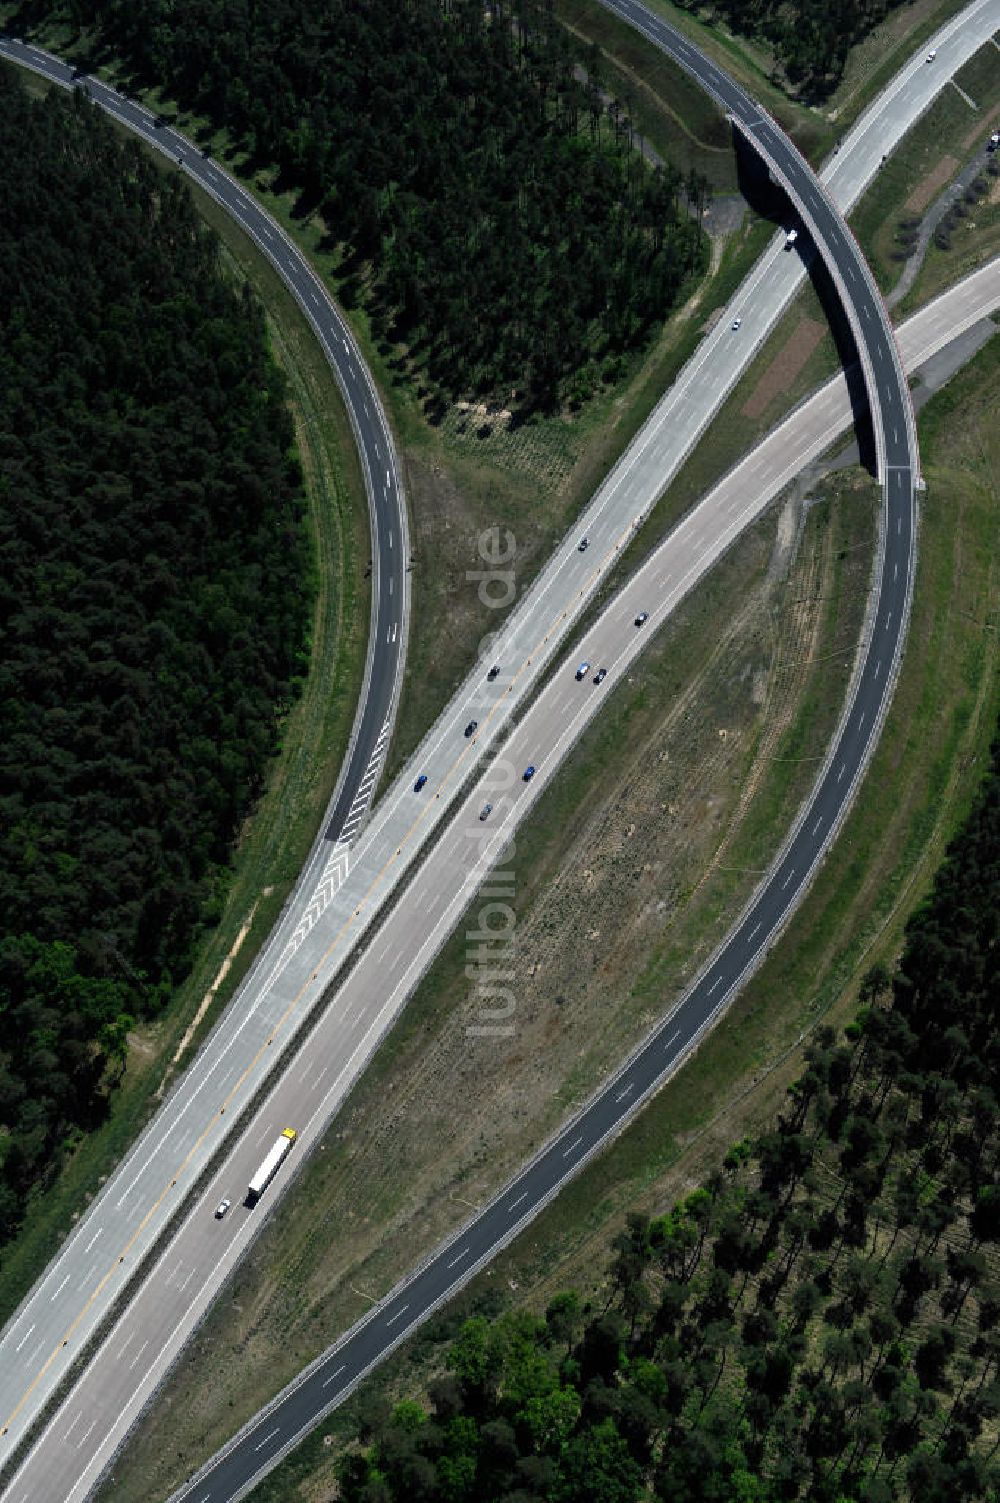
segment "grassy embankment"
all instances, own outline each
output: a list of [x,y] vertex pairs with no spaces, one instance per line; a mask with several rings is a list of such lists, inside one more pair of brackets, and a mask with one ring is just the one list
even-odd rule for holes
[[[466,1039],[467,1074],[445,1095],[442,1066],[458,1056],[451,1019],[471,1017],[459,945],[445,951],[371,1078],[363,1083],[329,1140],[330,1152],[308,1169],[294,1207],[284,1207],[173,1381],[118,1471],[114,1503],[159,1494],[242,1417],[244,1383],[261,1396],[268,1352],[300,1360],[324,1331],[328,1339],[411,1262],[430,1232],[455,1221],[503,1175],[503,1124],[522,1147],[538,1134],[518,1118],[523,1080],[559,1046],[560,1013],[591,985],[598,1046],[606,1040],[609,1014],[666,1007],[692,951],[686,923],[683,952],[655,917],[657,894],[677,887],[663,864],[621,855],[640,818],[662,819],[642,771],[693,737],[692,761],[708,753],[688,715],[694,704],[711,721],[713,654],[694,665],[696,645],[720,603],[709,591],[702,605],[667,629],[605,723],[592,729],[519,842],[517,911],[528,973],[543,961],[521,990],[516,1048],[499,1063],[475,1056],[483,1044]],[[1000,373],[1000,345],[992,344],[926,408],[920,426],[929,491],[924,500],[915,606],[901,679],[877,754],[850,818],[799,913],[758,974],[693,1059],[606,1153],[570,1186],[516,1245],[322,1427],[260,1490],[262,1501],[328,1497],[335,1452],[372,1396],[418,1393],[434,1367],[434,1341],[472,1310],[495,1311],[517,1300],[541,1309],[555,1290],[570,1284],[599,1299],[610,1241],[629,1207],[661,1211],[715,1166],[728,1144],[766,1125],[801,1065],[801,1042],[819,1019],[842,1024],[853,1015],[858,982],[869,965],[898,955],[905,918],[919,901],[975,787],[1000,706],[997,674],[1000,589],[994,543],[1000,512],[1000,441],[989,395]],[[812,703],[821,675],[801,684],[795,712],[766,763],[761,816],[733,829],[724,865],[752,867],[773,843],[781,767],[807,766],[830,708]],[[843,568],[855,546],[867,550],[867,492],[840,477],[803,537],[798,570],[823,538]],[[748,609],[774,530],[773,517],[726,560],[713,585]],[[452,1145],[437,1136],[459,1099],[474,1113],[473,1087],[491,1092],[494,1118],[476,1117],[465,1137],[470,1160],[445,1170]],[[632,918],[626,939],[636,950],[632,975],[607,973],[606,956],[620,963],[611,873],[617,861]],[[791,582],[766,607],[776,612],[773,672],[802,639],[789,631]],[[691,665],[692,700],[674,688],[664,706],[663,660]],[[725,664],[716,642],[714,685],[740,679],[739,653]],[[584,922],[566,911],[566,874],[592,910]],[[583,1065],[567,1074],[565,1099],[592,1083]],[[706,772],[701,802],[704,820],[719,789]],[[211,1399],[221,1373],[239,1370],[239,1380]],[[437,1191],[424,1203],[431,1160],[436,1160]],[[662,730],[680,705],[680,733]],[[775,707],[773,697],[756,731],[762,735]],[[616,831],[618,849],[594,849]]]
[[[1000,103],[1000,74],[997,49],[989,42],[956,74],[955,83],[980,106],[974,111],[956,87],[945,86],[925,114],[888,157],[872,185],[853,211],[851,221],[882,290],[889,292],[899,279],[903,264],[893,257],[899,250],[897,235],[901,218],[922,214],[966,163],[981,152],[989,132],[983,123]],[[982,234],[968,234],[964,247],[945,253],[931,252],[912,291],[894,316],[901,317],[996,252],[995,242],[988,243]],[[941,261],[940,273],[931,278],[927,274],[936,255]],[[978,221],[978,207],[968,218]]]
[[[237,947],[230,968],[203,1014],[183,1057],[184,1064],[228,1000],[281,909],[311,843],[340,767],[356,706],[367,644],[368,589],[362,578],[369,538],[364,495],[346,414],[331,383],[323,355],[295,305],[230,221],[206,199],[202,211],[223,238],[225,263],[239,278],[248,277],[268,311],[272,351],[288,377],[299,457],[305,474],[314,563],[311,578],[302,584],[315,598],[311,635],[311,672],[280,730],[281,751],[273,763],[265,792],[240,835],[221,921],[208,938],[166,1013],[134,1031],[124,1079],[115,1094],[108,1124],[75,1144],[63,1172],[31,1208],[23,1233],[0,1259],[0,1321],[15,1305],[142,1126],[174,1070],[170,1062],[229,954]],[[32,90],[44,90],[42,82],[22,73]]]

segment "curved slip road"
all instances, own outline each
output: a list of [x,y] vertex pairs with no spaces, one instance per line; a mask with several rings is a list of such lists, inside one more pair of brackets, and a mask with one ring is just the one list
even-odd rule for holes
[[[170,1503],[229,1503],[242,1497],[414,1329],[508,1244],[681,1064],[759,960],[800,897],[844,813],[844,790],[855,785],[872,741],[881,677],[874,669],[893,630],[893,594],[880,588],[910,546],[901,535],[897,560],[890,535],[862,658],[834,747],[775,865],[726,939],[673,1010],[586,1106],[568,1121],[520,1173],[256,1417],[173,1498]],[[426,863],[428,886],[464,861],[469,876],[454,899],[459,911],[538,793],[538,778],[547,778],[599,708],[601,691],[575,682],[572,658],[544,691],[504,753],[465,802],[459,836]],[[723,540],[742,532],[793,475],[852,424],[846,378],[831,380],[779,427],[710,494]],[[630,614],[676,576],[676,598],[651,612],[650,627],[704,574],[696,561],[686,579],[677,572],[699,548],[696,540],[683,547],[680,535],[700,513],[693,513],[661,547],[585,638],[579,653],[610,667],[609,683],[626,671],[641,648]],[[900,330],[900,344],[911,371],[1000,306],[1000,260],[974,274],[909,320]],[[477,860],[476,810],[489,794],[499,809],[506,793],[510,803],[501,828]],[[517,781],[518,770],[529,755],[539,763],[536,778],[526,787]],[[206,1193],[203,1216],[226,1185],[221,1176]],[[290,1109],[290,1095],[270,1113],[274,1124]]]
[[[639,518],[652,506],[803,276],[798,258],[782,254],[780,239],[749,278],[733,306],[752,288],[752,311],[744,322],[749,341],[728,338],[728,316],[706,340],[599,492],[581,524],[593,541],[588,555],[578,556],[573,534],[503,628],[496,649],[505,671],[493,687],[477,672],[462,686],[407,771],[382,802],[352,853],[353,870],[343,885],[342,847],[328,846],[317,854],[318,883],[273,971],[273,946],[159,1115],[0,1340],[0,1397],[7,1420],[7,1456],[162,1231],[182,1196],[193,1187],[241,1109],[266,1080],[270,1066],[315,1004],[456,796],[481,752],[503,728],[588,602]],[[325,1036],[330,1064],[316,1069],[297,1097],[301,1112],[322,1100],[333,1112],[406,997],[405,990],[382,990],[376,1021],[332,1007]],[[888,116],[882,123],[875,104],[834,160],[845,194],[854,193],[901,130],[922,111],[946,75],[907,67],[886,92]],[[993,28],[1000,8],[993,0],[969,7],[941,40],[949,67],[957,67]],[[168,1293],[178,1335],[163,1351],[161,1369],[217,1286],[210,1277],[203,1287],[185,1271]],[[427,768],[432,778],[416,824],[411,787],[414,773]],[[399,960],[399,944],[388,930],[372,949],[386,966]],[[472,713],[481,721],[475,743],[465,743],[460,732]],[[155,1343],[132,1372],[137,1385],[155,1354]],[[429,942],[418,949],[416,966],[432,951]],[[88,1425],[80,1425],[71,1440],[75,1447]],[[332,1097],[315,1095],[337,1081]],[[704,568],[712,557],[711,528]]]
[[848,318],[862,366],[875,433],[878,468],[889,509],[912,493],[919,478],[919,459],[913,407],[888,312],[869,269],[836,204],[796,147],[762,107],[686,37],[636,0],[600,0],[604,7],[633,27],[691,76],[725,111],[745,141],[758,153],[788,194],[831,275]]
[[354,839],[369,804],[395,714],[404,672],[409,606],[407,513],[399,466],[388,422],[373,380],[349,328],[333,304],[320,278],[274,219],[231,176],[171,126],[157,124],[157,116],[97,78],[85,75],[55,56],[17,38],[0,35],[0,55],[39,74],[48,81],[68,90],[81,89],[104,111],[180,167],[236,221],[278,273],[318,338],[343,396],[360,457],[368,502],[372,549],[372,608],[365,677],[348,753],[324,823],[326,841]]

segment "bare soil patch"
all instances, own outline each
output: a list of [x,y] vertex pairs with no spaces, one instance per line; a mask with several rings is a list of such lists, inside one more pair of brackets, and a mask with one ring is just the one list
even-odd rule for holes
[[810,318],[803,318],[765,371],[742,409],[744,415],[754,421],[760,419],[775,398],[787,392],[826,332],[822,324]]
[[[906,201],[903,207],[907,213],[920,213],[929,205],[940,189],[946,185],[958,170],[960,165],[959,159],[951,155],[945,155],[932,170],[925,175]],[[977,131],[982,128],[978,125]]]

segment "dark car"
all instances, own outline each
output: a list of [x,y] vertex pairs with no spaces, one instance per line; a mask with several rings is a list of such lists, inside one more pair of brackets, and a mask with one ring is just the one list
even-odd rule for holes
[[636,627],[642,627],[648,619],[648,611],[642,611],[635,618],[634,623]]
[[582,553],[589,547],[589,538],[584,536],[578,545],[578,551]]
[[499,665],[494,665],[489,671],[487,675],[488,681],[492,682],[497,678],[500,672],[500,668]]
[[417,792],[421,791],[428,781],[427,775],[421,774],[417,779],[414,785],[414,792]]
[[593,681],[595,685],[600,685],[604,680],[607,674],[607,668],[600,668],[595,676]]
[[529,782],[535,774],[535,769],[534,765],[529,764],[526,768],[523,774],[523,782]]
[[470,738],[474,733],[478,726],[478,720],[471,720],[465,728],[464,735],[466,738]]
[[479,818],[481,822],[485,821],[489,816],[493,807],[491,803],[486,803],[480,812]]

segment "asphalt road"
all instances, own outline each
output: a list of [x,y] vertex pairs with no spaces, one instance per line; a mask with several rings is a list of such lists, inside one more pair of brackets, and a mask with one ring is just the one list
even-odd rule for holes
[[[312,895],[259,965],[201,1054],[0,1340],[0,1391],[9,1451],[26,1428],[218,1149],[229,1123],[260,1089],[275,1061],[413,862],[491,742],[495,742],[589,601],[640,517],[651,507],[802,278],[798,256],[784,254],[778,241],[737,295],[730,310],[750,299],[740,340],[730,337],[727,316],[708,337],[587,510],[586,516],[504,626],[495,650],[505,669],[494,685],[487,685],[480,670],[464,683],[405,774],[383,799],[352,853],[349,878],[342,844],[319,850]],[[324,1016],[324,1060],[290,1102],[299,1119],[308,1112],[316,1134],[355,1080],[447,931],[428,907],[403,987],[381,988],[373,1008],[344,1010],[333,1001]],[[845,141],[833,165],[845,203],[876,170],[880,155],[923,109],[944,78],[996,26],[997,0],[973,6],[940,34],[937,77],[910,65],[887,89],[885,119],[874,106]],[[147,1391],[246,1244],[250,1226],[233,1224],[232,1256],[216,1257],[211,1274],[189,1279],[187,1267],[168,1291],[168,1312],[176,1319],[162,1351],[151,1337],[138,1338],[128,1361],[136,1395]],[[407,941],[393,920],[372,947],[383,966],[398,964]],[[417,770],[431,775],[424,802],[416,809],[410,787]],[[699,567],[709,567],[716,543],[709,525]],[[481,727],[470,743],[460,733],[472,714]],[[588,554],[577,554],[575,540],[585,530],[592,539]],[[74,1451],[91,1429],[89,1418],[71,1437]],[[105,1435],[103,1455],[121,1429],[117,1418]],[[226,1183],[241,1177],[239,1145]],[[296,1065],[288,1073],[299,1084],[306,1072]],[[44,1486],[34,1495],[49,1498],[60,1495]],[[75,1454],[83,1477],[85,1456]]]
[[[354,1074],[342,1040],[349,1036],[362,1054],[393,1019],[513,829],[635,657],[651,633],[802,464],[826,447],[852,420],[843,377],[831,382],[734,470],[663,544],[586,635],[579,652],[610,670],[605,687],[577,683],[573,670],[578,657],[567,659],[504,749],[468,794],[458,817],[393,912],[391,923],[374,940],[329,1003],[306,1048],[286,1072],[225,1163],[210,1180],[181,1228],[47,1430],[4,1497],[11,1502],[83,1498],[191,1330],[200,1307],[218,1291],[249,1244],[262,1212],[287,1188],[302,1157],[319,1138]],[[919,363],[1000,303],[999,262],[921,312],[900,332],[908,357]],[[241,1191],[271,1142],[285,1124],[301,1130],[295,1152],[254,1213],[239,1205]],[[272,1461],[292,1433],[281,1416],[256,1432],[248,1447],[258,1460]],[[684,1035],[671,1038],[676,1025],[662,1033],[664,1071],[676,1068]],[[457,1282],[475,1266],[464,1258],[448,1269],[463,1244],[452,1237],[450,1255],[438,1262]],[[323,1397],[340,1400],[347,1390],[323,1385],[345,1360],[340,1354],[317,1382]],[[639,1100],[623,1082],[610,1095],[620,1112]],[[212,1211],[224,1196],[235,1202],[225,1222],[215,1222]],[[533,1213],[528,1202],[517,1202],[522,1215],[508,1225],[511,1237]],[[495,804],[495,818],[481,825],[477,814],[487,799]],[[520,782],[520,772],[529,760],[539,768],[531,784]],[[652,612],[642,632],[631,624],[637,609]],[[341,1376],[359,1378],[364,1368],[347,1363]],[[569,1158],[563,1166],[575,1170],[581,1160]],[[304,1423],[306,1408],[289,1411]]]
[[797,149],[764,109],[685,36],[635,0],[601,0],[604,7],[625,20],[687,72],[723,108],[749,146],[764,159],[773,177],[782,184],[799,213],[785,228],[801,222],[833,278],[849,320],[864,373],[875,434],[878,467],[888,502],[914,487],[920,475],[914,413],[887,309],[857,244],[834,201]]
[[[846,790],[856,783],[878,722],[888,657],[901,626],[897,591],[881,588],[882,581],[896,584],[912,557],[905,504],[891,509],[880,582],[865,648],[845,715],[821,774],[768,878],[761,884],[737,924],[675,1008],[586,1106],[568,1121],[523,1170],[237,1435],[232,1442],[171,1499],[171,1503],[231,1503],[245,1494],[426,1317],[496,1256],[674,1072],[759,961],[796,903],[843,816]],[[666,595],[669,603],[652,606],[648,631],[701,576],[705,536],[692,526],[696,516],[714,523],[721,541],[742,531],[802,466],[827,448],[853,421],[845,377],[832,379],[718,484],[702,507],[664,543],[586,637],[579,654],[609,668],[609,684],[618,681],[642,648],[632,613]],[[599,707],[603,691],[574,678],[576,655],[565,662],[500,757],[468,797],[452,835],[426,862],[421,886],[438,893],[450,876],[453,896],[446,917],[448,926],[533,800]],[[999,260],[935,301],[900,329],[900,341],[909,369],[915,369],[1000,306]],[[396,981],[400,966],[389,969],[368,951],[333,1004],[352,1010],[360,996]],[[423,891],[411,889],[400,902],[395,920],[417,943],[426,921]],[[491,797],[500,823],[487,848],[477,830],[477,809]],[[270,1121],[279,1122],[306,1080],[276,1090]],[[208,1190],[200,1208],[208,1249],[210,1205],[227,1184],[221,1175]],[[529,757],[539,768],[531,784],[519,783],[518,772]],[[324,1054],[321,1031],[316,1053]]]
[[316,333],[343,395],[360,456],[368,502],[372,545],[372,608],[365,678],[347,757],[324,824],[325,840],[350,841],[356,834],[369,805],[395,712],[404,671],[409,602],[408,579],[409,544],[406,507],[399,467],[388,422],[375,385],[351,333],[316,274],[274,219],[220,166],[169,125],[159,125],[153,113],[100,80],[81,74],[53,55],[8,35],[0,38],[0,54],[68,90],[83,89],[93,102],[177,165],[232,216],[277,271]]

